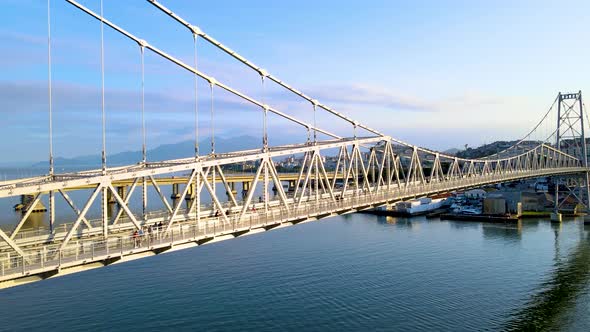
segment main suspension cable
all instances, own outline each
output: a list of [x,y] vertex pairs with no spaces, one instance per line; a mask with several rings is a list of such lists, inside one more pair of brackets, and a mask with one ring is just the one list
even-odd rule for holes
[[[137,43],[144,43],[145,47],[158,55],[180,67],[195,74],[209,82],[215,82],[215,84],[221,88],[242,99],[259,107],[264,107],[265,105],[259,101],[237,90],[232,88],[227,85],[217,81],[213,78],[197,70],[191,66],[176,58],[151,45],[145,41],[140,39],[113,23],[74,0],[65,0],[70,4],[92,17],[102,22],[114,30],[131,40]],[[311,125],[271,107],[268,107],[268,111],[286,119],[299,125],[305,127],[311,126]],[[336,139],[342,139],[342,137],[323,129],[316,128],[317,131]],[[193,27],[201,37],[203,32],[199,32],[198,28]]]
[[[147,1],[179,23],[183,25],[193,32],[198,31],[199,35],[208,42],[253,70],[259,73],[263,72],[264,70],[236,52],[204,32],[196,26],[192,25],[166,7],[155,0],[149,0]],[[388,136],[378,131],[363,124],[359,123],[343,114],[332,109],[327,106],[315,101],[317,107],[321,108],[330,113],[350,123],[353,127],[355,132],[357,127],[377,135],[387,137]],[[267,73],[265,77],[298,96],[310,102],[314,103],[314,99],[310,97],[274,76]],[[413,147],[414,145],[395,138],[389,137],[395,143],[409,147]],[[538,127],[542,120],[537,126],[515,145],[504,150],[508,150],[521,143],[528,138]],[[420,151],[428,153],[436,153],[436,151],[418,147]],[[441,153],[442,157],[451,158],[453,157]],[[544,119],[549,115],[545,114]]]
[[[548,117],[550,113],[553,109],[558,101],[558,97],[556,97],[548,110],[543,116],[539,122],[522,138],[514,144],[509,147],[502,150],[491,155],[484,157],[485,159],[489,159],[500,155],[510,150],[514,149],[522,143],[529,139],[532,135],[541,125]],[[544,143],[540,144],[541,145]]]

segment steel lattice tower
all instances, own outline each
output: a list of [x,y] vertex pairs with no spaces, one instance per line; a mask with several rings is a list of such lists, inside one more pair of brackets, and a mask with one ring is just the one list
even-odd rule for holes
[[[559,93],[558,98],[556,140],[556,148],[569,154],[579,159],[586,168],[588,164],[587,146],[584,127],[584,109],[582,99],[582,91],[575,93]],[[587,171],[584,178],[567,178],[566,182],[569,187],[573,188],[565,198],[572,196],[585,205],[587,210],[590,206],[590,188],[588,184],[590,179]],[[556,199],[556,209],[558,204]]]

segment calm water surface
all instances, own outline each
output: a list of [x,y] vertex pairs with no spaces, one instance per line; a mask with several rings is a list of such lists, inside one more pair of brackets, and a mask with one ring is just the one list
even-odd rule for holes
[[534,220],[511,226],[420,219],[396,219],[354,214],[207,245],[0,291],[0,330],[13,331],[50,330],[120,331],[163,330],[231,330],[274,331],[278,330],[345,331],[373,330],[396,331],[528,330],[532,328],[552,330],[590,331],[590,241],[582,220],[569,220],[558,226],[542,220]]

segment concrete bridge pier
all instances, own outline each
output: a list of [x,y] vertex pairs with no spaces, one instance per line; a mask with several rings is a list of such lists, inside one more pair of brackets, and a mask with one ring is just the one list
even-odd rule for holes
[[368,175],[369,181],[373,183],[376,181],[376,170],[375,165],[372,165],[370,169],[370,171]]
[[[125,186],[118,186],[116,187],[117,193],[120,196],[122,200],[125,200],[126,199],[127,191],[127,187]],[[107,200],[108,204],[115,204],[120,205],[114,196],[111,191],[107,191]]]
[[107,191],[107,202],[110,206],[111,205],[116,203],[116,200],[112,194],[111,191]]
[[117,192],[119,196],[120,196],[122,200],[125,200],[127,196],[127,187],[125,186],[121,186],[117,187]]
[[[185,197],[185,200],[190,201],[194,199],[195,195],[195,183],[191,183],[187,186],[189,186],[187,193]],[[178,199],[180,196],[179,194]]]
[[180,198],[179,188],[179,184],[177,183],[173,183],[172,186],[172,193],[170,197],[171,199],[175,200]]
[[[228,183],[230,188],[231,193],[235,196],[237,193],[236,189],[235,188],[235,182],[230,182]],[[228,196],[228,200],[230,196],[230,193],[226,191],[226,195]]]
[[191,204],[196,198],[196,184],[193,182],[189,184],[188,190],[186,196],[185,195],[186,208],[189,209]]
[[20,203],[16,204],[14,207],[15,211],[19,211],[21,210],[26,211],[27,207],[31,204],[34,199],[34,195],[25,194],[20,196]]
[[247,182],[242,182],[242,196],[245,197],[246,197],[247,193],[250,189],[251,183],[250,181],[245,181]]
[[31,203],[34,199],[34,197],[36,196],[27,194],[25,195],[21,195],[21,200],[20,198],[21,204],[26,205],[32,204]]
[[550,221],[553,222],[557,222],[561,223],[562,221],[562,216],[560,212],[559,214],[559,180],[557,180],[555,184],[555,194],[554,198],[555,204],[555,210],[554,212],[550,214]]
[[561,223],[562,221],[562,214],[556,211],[550,214],[550,221],[553,222],[557,222]]
[[20,203],[15,205],[14,208],[17,211],[21,211],[24,213],[28,211],[30,209],[34,209],[30,212],[35,213],[41,212],[45,212],[48,210],[47,209],[44,205],[40,199],[35,206],[32,206],[33,202],[35,198],[35,195],[25,194],[26,195],[21,195],[20,202]]

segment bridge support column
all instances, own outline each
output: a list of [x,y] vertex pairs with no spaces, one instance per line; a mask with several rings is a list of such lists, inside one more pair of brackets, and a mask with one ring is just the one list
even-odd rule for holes
[[102,190],[101,208],[102,212],[102,222],[103,234],[103,238],[106,239],[108,238],[108,231],[109,209],[109,196],[112,196],[108,188],[109,187],[103,187]]
[[196,198],[195,197],[196,187],[194,181],[187,185],[189,186],[185,199],[187,209],[189,209],[191,206],[192,201]]
[[26,206],[30,204],[34,199],[35,196],[33,195],[28,194],[26,195],[21,195],[21,204],[25,205]]
[[[125,186],[120,186],[118,187],[117,188],[117,192],[120,197],[124,200],[126,199],[127,191],[127,187]],[[115,199],[112,197],[111,197],[111,198]]]
[[[263,192],[264,208],[267,213],[269,209],[268,203],[269,201],[269,195],[268,191],[269,183],[269,177],[268,164],[263,164],[265,165],[261,165],[261,167],[264,167],[264,175]],[[266,161],[266,163],[271,162],[273,161],[271,159],[270,161]]]
[[550,221],[553,222],[562,222],[562,214],[558,212],[552,212],[550,216]]
[[49,221],[50,233],[53,233],[55,218],[55,192],[50,190],[49,195]]
[[21,212],[26,213],[31,209],[31,213],[44,212],[48,211],[47,210],[41,200],[38,200],[36,204],[35,203],[33,207],[33,204],[35,200],[35,195],[25,194],[27,195],[21,195],[21,197],[20,204],[15,205],[14,208],[17,211],[23,211]]
[[20,210],[26,211],[31,204],[35,198],[35,196],[34,195],[26,194],[20,196],[20,204],[15,205],[14,209],[17,211]]
[[[372,183],[376,182],[376,173],[375,164],[370,164],[370,171],[368,175],[369,175],[369,181]],[[371,149],[371,154],[374,154],[373,149]]]
[[192,183],[188,184],[189,187],[187,193],[185,197],[185,200],[189,201],[193,199],[194,199],[195,191],[195,184],[194,182],[190,182]]
[[[235,188],[235,182],[229,182],[228,184],[230,188],[231,193],[235,196],[237,192]],[[229,191],[228,193],[227,191],[226,194],[228,197],[229,200],[230,195]]]
[[201,203],[200,190],[198,190],[201,185],[202,180],[201,179],[201,173],[197,172],[195,181],[196,185],[194,193],[195,195],[195,217],[198,225],[200,221]]
[[144,177],[142,179],[142,219],[145,221],[147,221],[147,179],[148,178]]
[[555,194],[554,198],[555,204],[555,210],[554,212],[550,214],[550,221],[553,222],[562,222],[562,216],[559,212],[559,186],[560,182],[558,178],[555,178]]
[[116,203],[116,199],[115,199],[110,191],[106,191],[106,200],[107,204],[114,204]]
[[179,185],[177,183],[173,183],[175,184],[172,184],[172,190],[171,199],[176,199],[180,198],[179,189]]
[[246,182],[242,182],[242,196],[245,197],[250,189],[251,185],[251,182],[247,181]]

